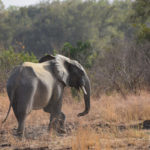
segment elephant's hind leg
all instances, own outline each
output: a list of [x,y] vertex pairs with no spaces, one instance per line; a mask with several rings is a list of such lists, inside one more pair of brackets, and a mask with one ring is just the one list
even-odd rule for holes
[[24,112],[20,112],[19,116],[20,116],[18,121],[18,125],[17,134],[20,136],[24,136],[25,124],[26,114]]
[[12,105],[14,113],[18,122],[18,126],[17,133],[18,136],[22,137],[24,133],[24,130],[25,126],[24,125],[26,117],[25,111],[22,110],[22,111],[19,109],[17,109],[17,105],[15,104],[13,104],[13,107]]
[[[27,116],[31,111],[32,110],[32,106],[33,96],[34,92],[32,92],[33,90],[29,87],[26,89],[22,87],[21,87],[17,90],[16,97],[16,104],[15,102],[12,106],[14,111],[14,113],[17,119],[18,123],[18,127],[17,132],[18,136],[22,137],[23,136],[24,136],[25,125],[25,121]],[[20,91],[24,90],[26,94],[25,95]],[[32,91],[30,92],[27,91]]]

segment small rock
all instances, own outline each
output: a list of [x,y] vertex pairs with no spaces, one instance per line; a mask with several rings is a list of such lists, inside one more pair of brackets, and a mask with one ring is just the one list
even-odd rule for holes
[[8,143],[6,143],[1,145],[0,146],[1,147],[10,147],[12,145]]
[[130,143],[128,143],[128,146],[134,146],[134,144]]
[[145,120],[143,123],[143,129],[150,129],[150,120]]

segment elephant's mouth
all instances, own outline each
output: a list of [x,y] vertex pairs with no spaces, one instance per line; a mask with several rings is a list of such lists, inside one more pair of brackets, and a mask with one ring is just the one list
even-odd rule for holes
[[80,88],[84,94],[87,95],[87,92],[84,86],[78,83],[77,82],[73,84],[73,83],[70,82],[70,86],[76,88],[79,92]]
[[83,85],[79,85],[78,83],[74,84],[70,84],[71,87],[75,87],[78,91],[79,90],[81,89],[84,94],[87,95],[87,92],[84,86]]
[[78,81],[70,80],[69,81],[69,86],[76,88],[78,90],[82,87],[81,83],[80,83],[78,79]]

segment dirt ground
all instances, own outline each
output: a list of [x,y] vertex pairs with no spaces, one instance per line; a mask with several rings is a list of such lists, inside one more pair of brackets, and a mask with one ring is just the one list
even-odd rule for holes
[[5,124],[1,123],[5,117],[8,110],[9,104],[8,98],[6,94],[0,94],[0,149],[9,150],[13,149],[18,150],[22,149],[23,150],[135,150],[146,150],[150,149],[150,93],[144,91],[137,95],[128,95],[126,100],[119,95],[115,93],[110,96],[103,95],[99,98],[91,98],[91,109],[89,114],[83,117],[77,117],[78,113],[83,111],[84,109],[83,97],[79,103],[77,99],[73,99],[70,95],[65,94],[64,97],[63,111],[66,116],[65,127],[66,133],[61,135],[54,132],[49,133],[47,129],[49,121],[49,114],[44,112],[41,110],[36,110],[31,112],[26,121],[25,137],[21,140],[15,136],[17,126],[17,122],[12,110]]

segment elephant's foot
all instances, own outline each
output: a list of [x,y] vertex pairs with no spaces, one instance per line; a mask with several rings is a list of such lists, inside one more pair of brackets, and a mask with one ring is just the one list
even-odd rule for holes
[[48,130],[51,134],[54,130],[57,134],[65,134],[66,132],[64,126],[64,124],[62,124],[62,120],[56,118],[52,120],[49,125]]
[[18,131],[12,135],[16,136],[18,139],[22,140],[24,137],[24,133],[20,131]]
[[59,128],[55,131],[57,131],[57,133],[62,134],[66,134],[66,132],[64,128]]
[[62,136],[67,133],[66,132],[64,129],[56,129],[52,128],[47,130],[49,131],[49,132],[51,136],[53,135]]
[[17,135],[16,136],[20,139],[22,140],[24,138],[24,134],[25,128],[23,127],[24,128],[20,128],[20,125],[17,130]]

